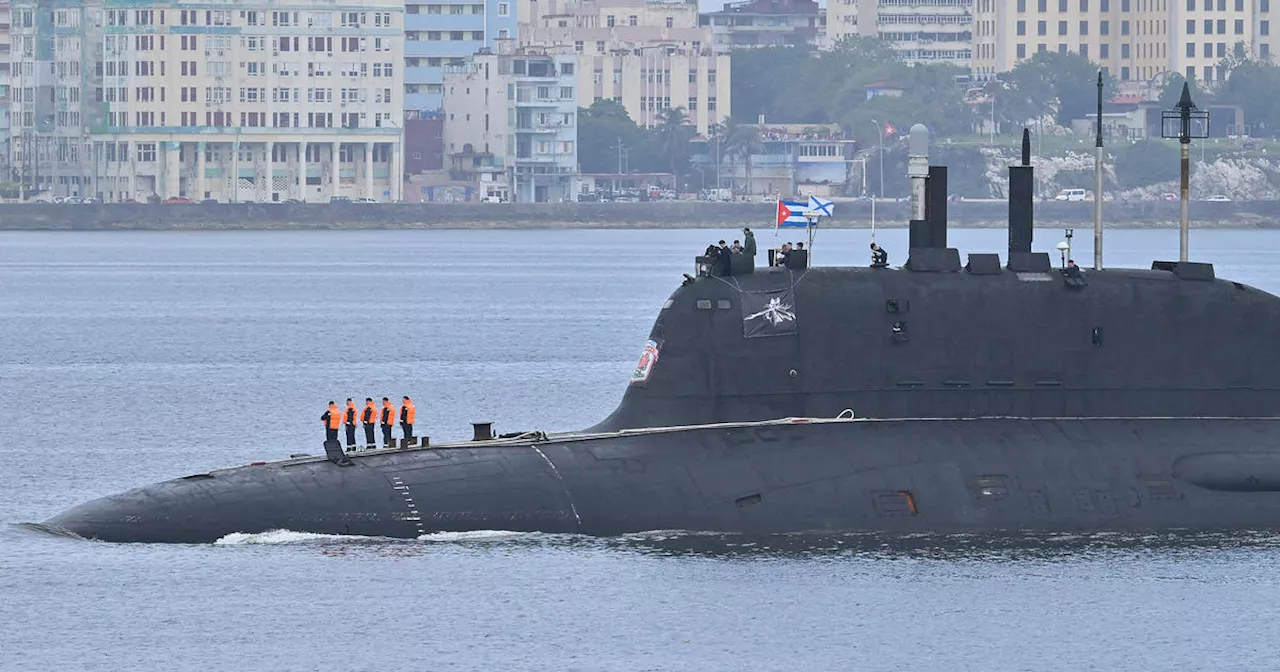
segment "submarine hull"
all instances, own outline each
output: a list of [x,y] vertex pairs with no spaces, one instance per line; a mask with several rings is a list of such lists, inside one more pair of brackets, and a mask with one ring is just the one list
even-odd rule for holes
[[818,531],[955,532],[986,530],[1074,530],[1268,529],[1280,527],[1280,453],[1273,441],[1279,419],[1035,419],[989,418],[961,420],[787,420],[551,437],[543,442],[495,442],[355,455],[349,467],[313,457],[194,475],[87,502],[44,523],[87,538],[124,542],[211,542],[229,534],[284,529],[304,532],[408,538],[448,531],[499,530],[608,535],[663,529],[750,533]]

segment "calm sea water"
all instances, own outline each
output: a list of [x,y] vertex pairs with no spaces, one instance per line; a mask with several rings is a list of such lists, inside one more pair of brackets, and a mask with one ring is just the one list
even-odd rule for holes
[[[1042,670],[1271,669],[1280,628],[1280,537],[881,538],[873,535],[749,537],[654,533],[616,539],[480,533],[404,541],[321,537],[285,532],[231,537],[202,546],[115,545],[55,538],[19,527],[84,500],[171,477],[319,449],[318,417],[329,398],[413,395],[419,407],[419,429],[439,439],[467,437],[471,420],[494,420],[499,431],[580,429],[602,419],[617,403],[658,308],[708,242],[733,231],[417,231],[407,232],[0,234],[0,624],[0,670]],[[1193,257],[1214,262],[1220,275],[1280,293],[1280,231],[1205,231],[1192,236]],[[1107,264],[1140,266],[1177,256],[1177,232],[1108,231]],[[816,263],[865,263],[868,231],[824,231],[817,236]],[[1003,230],[951,232],[962,252],[1004,250]],[[907,232],[892,229],[878,234],[895,264],[903,261]],[[1090,266],[1089,231],[1080,231],[1074,255]],[[1040,230],[1036,248],[1052,249],[1062,232]]]

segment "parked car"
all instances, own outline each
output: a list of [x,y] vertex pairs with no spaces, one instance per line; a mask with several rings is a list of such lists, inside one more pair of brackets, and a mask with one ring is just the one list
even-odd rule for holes
[[500,196],[491,194],[484,197],[481,200],[482,203],[503,203],[506,201]]
[[1203,199],[1207,202],[1231,202],[1231,199],[1223,195],[1216,194]]
[[375,204],[379,202],[376,199],[364,197],[360,197],[352,200],[351,203],[362,204]]
[[1055,201],[1060,201],[1077,202],[1086,200],[1087,192],[1083,189],[1062,189],[1055,197]]
[[196,202],[191,199],[186,197],[178,196],[180,197],[173,197],[165,199],[161,202],[164,204],[193,204]]
[[217,204],[218,202],[216,199],[210,198],[200,200],[198,204],[205,205]]
[[352,202],[350,197],[344,196],[332,196],[329,200],[330,204],[347,204]]

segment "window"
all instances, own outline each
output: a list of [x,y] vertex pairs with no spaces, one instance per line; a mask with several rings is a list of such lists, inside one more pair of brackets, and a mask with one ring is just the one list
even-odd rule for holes
[[1123,66],[1121,69],[1121,79],[1124,81],[1128,81],[1130,78],[1130,68],[1127,66]]
[[1196,11],[1196,4],[1195,0],[1186,0],[1186,7],[1187,11]]
[[1188,42],[1186,45],[1186,57],[1194,57],[1196,49],[1194,43]]
[[1026,45],[1022,43],[1018,43],[1016,48],[1016,52],[1017,58],[1021,60],[1026,58]]
[[580,53],[584,52],[584,41],[580,40],[576,40],[574,43],[574,48],[575,52]]
[[1083,36],[1087,36],[1089,33],[1089,25],[1088,21],[1079,21],[1079,35]]
[[1068,21],[1058,21],[1058,36],[1064,36],[1068,34]]
[[1269,12],[1270,6],[1269,8],[1270,2],[1269,0],[1260,0],[1260,12]]
[[1265,36],[1269,35],[1269,20],[1263,20],[1259,22],[1259,31],[1261,35]]
[[1127,42],[1121,45],[1121,59],[1130,59],[1130,46]]
[[1244,11],[1244,0],[1235,0],[1234,7],[1235,7],[1235,11],[1239,12]]
[[1061,44],[1061,42],[1058,46],[1058,51],[1060,54],[1064,54],[1068,53],[1068,49],[1066,44]]
[[1017,13],[1026,13],[1026,0],[1017,0]]
[[1105,13],[1110,11],[1109,4],[1109,0],[1099,0],[1100,11]]
[[1019,36],[1026,36],[1026,23],[1023,19],[1016,22],[1016,34]]
[[1121,20],[1121,35],[1126,36],[1130,34],[1130,22],[1127,20]]
[[1080,12],[1084,13],[1089,11],[1089,5],[1088,0],[1080,0],[1079,4],[1080,8]]
[[1037,7],[1038,11],[1042,13],[1047,12],[1047,0],[1037,0]]
[[1204,34],[1209,35],[1213,34],[1213,20],[1204,20]]
[[1205,42],[1203,46],[1202,52],[1204,57],[1212,57],[1212,43]]
[[1045,36],[1047,33],[1047,21],[1038,21],[1037,26],[1037,35],[1041,36]]
[[1226,34],[1226,20],[1222,19],[1217,21],[1217,34],[1221,35],[1222,34]]
[[1265,42],[1260,45],[1260,55],[1264,60],[1269,58],[1269,43],[1265,43]]
[[146,143],[140,142],[136,144],[137,151],[136,156],[136,160],[140,162],[154,162],[156,159],[156,143]]
[[1104,60],[1110,58],[1109,51],[1109,44],[1107,43],[1100,44],[1099,57]]
[[500,2],[497,6],[497,12],[498,16],[503,17],[509,16],[509,3],[505,2]]
[[669,16],[668,15],[665,19],[665,25],[668,29],[673,27],[673,17]]
[[1226,43],[1222,42],[1218,42],[1216,45],[1216,58],[1226,58]]
[[1238,35],[1242,35],[1244,32],[1244,21],[1240,19],[1234,20],[1234,34]]
[[707,105],[709,111],[716,111],[716,97],[711,96],[707,98]]
[[638,22],[637,19],[637,15],[629,15],[628,20],[628,26],[636,26]]
[[574,68],[575,64],[571,62],[566,62],[561,64],[561,75],[573,75],[575,71]]
[[1058,5],[1058,12],[1065,12],[1069,11],[1068,8],[1068,0],[1059,0]]
[[560,98],[563,100],[568,100],[573,99],[574,93],[574,88],[570,86],[561,86],[560,89]]
[[1104,36],[1109,35],[1109,21],[1105,20],[1100,21],[1099,34]]
[[1079,46],[1079,55],[1087,59],[1089,56],[1089,45],[1086,43],[1081,43]]
[[614,15],[608,15],[606,18],[606,23],[607,27],[615,27],[615,19]]
[[1196,32],[1196,22],[1192,19],[1188,19],[1186,22],[1186,30],[1185,32],[1189,35],[1194,35]]

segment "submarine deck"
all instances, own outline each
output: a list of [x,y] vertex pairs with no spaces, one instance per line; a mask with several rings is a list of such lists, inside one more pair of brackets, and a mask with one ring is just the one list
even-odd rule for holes
[[[713,429],[731,429],[806,424],[811,425],[873,423],[895,424],[920,423],[985,422],[995,420],[1050,422],[1109,421],[1251,421],[1255,422],[1280,421],[1280,416],[1254,417],[1212,416],[1193,417],[1183,416],[1141,416],[1082,417],[1076,416],[1041,417],[1001,416],[986,416],[969,418],[931,418],[789,417],[760,421],[729,422],[655,427],[628,428],[614,431],[548,433],[533,429],[516,436],[478,441],[472,440],[457,441],[421,446],[385,448],[346,453],[347,458],[358,459],[369,456],[435,451],[518,447],[545,443],[568,444],[614,438],[668,434]],[[212,476],[215,472],[232,470],[252,466],[283,466],[330,461],[326,455],[305,455],[281,460],[257,461],[242,465],[214,469],[204,473],[186,476]]]

